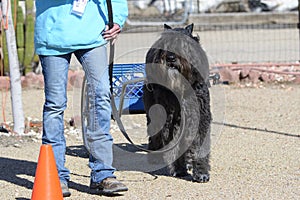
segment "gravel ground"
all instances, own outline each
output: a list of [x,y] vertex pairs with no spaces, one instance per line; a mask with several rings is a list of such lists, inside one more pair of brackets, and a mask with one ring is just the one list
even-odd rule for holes
[[[122,136],[113,121],[112,128],[112,133],[115,139],[115,166],[118,170],[116,174],[129,188],[129,192],[113,197],[107,197],[89,193],[88,187],[89,183],[89,169],[87,165],[87,154],[83,148],[80,131],[68,128],[66,132],[67,142],[67,159],[66,164],[71,172],[71,179],[70,188],[72,195],[69,199],[75,200],[90,199],[205,199],[213,200],[220,199],[300,199],[300,133],[299,109],[300,85],[270,85],[258,87],[247,87],[218,85],[212,87],[212,106],[214,119],[212,130],[213,137],[211,158],[211,181],[204,184],[191,182],[189,176],[182,179],[171,177],[163,173],[150,173],[146,166],[142,165],[138,155],[124,150],[125,146],[130,147]],[[25,200],[30,199],[33,187],[35,170],[38,158],[40,145],[40,134],[34,134],[28,137],[22,136],[7,136],[3,133],[0,138],[0,191],[2,199],[8,199]],[[43,96],[43,90],[23,90],[24,113],[28,117],[41,119]],[[145,115],[124,116],[122,118],[128,131],[136,142],[141,143],[145,140]],[[65,114],[66,121],[78,113],[77,92],[69,92],[69,106]],[[6,99],[5,110],[6,121],[11,121],[9,95]],[[2,103],[6,93],[2,92]],[[3,113],[0,120],[3,123]]]

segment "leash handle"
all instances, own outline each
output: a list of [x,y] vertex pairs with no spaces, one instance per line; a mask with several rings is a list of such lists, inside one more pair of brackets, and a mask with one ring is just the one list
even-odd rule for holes
[[108,25],[110,30],[113,26],[114,25],[113,20],[113,13],[111,0],[106,0],[108,12]]

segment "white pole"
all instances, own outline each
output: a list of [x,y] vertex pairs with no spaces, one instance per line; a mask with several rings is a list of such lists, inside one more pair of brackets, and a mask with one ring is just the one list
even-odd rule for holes
[[25,123],[22,102],[22,92],[21,81],[18,57],[17,52],[15,32],[13,23],[12,19],[12,15],[10,1],[6,0],[2,0],[2,12],[4,16],[4,21],[7,26],[5,28],[6,40],[9,60],[10,78],[11,99],[14,127],[13,131],[19,134],[23,134],[25,129]]

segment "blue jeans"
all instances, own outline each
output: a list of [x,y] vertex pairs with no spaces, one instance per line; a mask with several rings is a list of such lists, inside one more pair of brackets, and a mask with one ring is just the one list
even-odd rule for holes
[[[89,167],[91,168],[91,181],[98,183],[108,177],[115,177],[113,174],[115,170],[112,166],[113,158],[112,151],[113,139],[110,133],[111,108],[110,103],[110,89],[106,46],[101,46],[96,48],[79,50],[73,52],[81,64],[85,73],[89,90],[88,93],[90,103],[89,114],[90,122],[87,128],[85,138],[87,139],[90,149]],[[66,183],[70,180],[70,172],[65,166],[66,141],[64,135],[64,112],[67,106],[67,93],[68,71],[72,53],[68,54],[55,56],[40,56],[41,63],[44,77],[44,83],[45,101],[43,111],[43,130],[42,143],[52,145],[60,180]]]

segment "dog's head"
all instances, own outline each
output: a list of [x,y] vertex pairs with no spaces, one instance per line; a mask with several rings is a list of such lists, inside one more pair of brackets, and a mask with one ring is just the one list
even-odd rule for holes
[[206,55],[199,42],[199,36],[193,36],[193,23],[183,28],[172,28],[165,24],[164,27],[164,31],[161,36],[152,46],[148,52],[146,58],[146,72],[148,80],[158,82],[173,90],[184,90],[184,85],[183,83],[191,85],[197,81],[202,82],[206,82],[208,79],[208,63]]
[[164,30],[167,31],[171,31],[169,30],[180,32],[178,33],[184,34],[189,37],[193,39],[198,43],[199,43],[199,37],[197,36],[193,36],[192,32],[193,33],[194,24],[191,24],[187,26],[184,28],[173,28],[170,26],[166,24],[164,24]]

